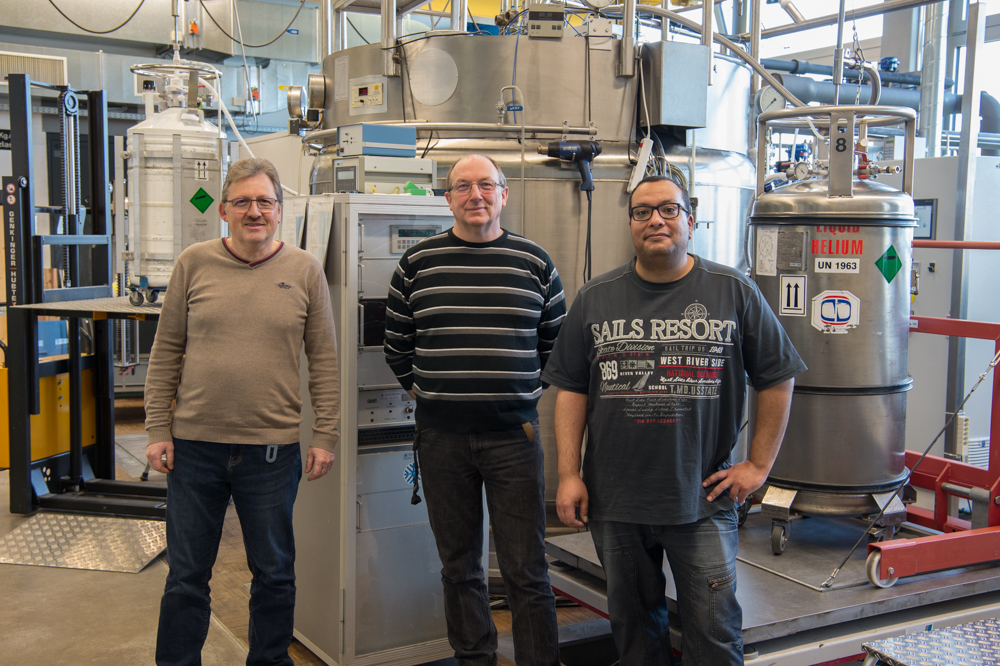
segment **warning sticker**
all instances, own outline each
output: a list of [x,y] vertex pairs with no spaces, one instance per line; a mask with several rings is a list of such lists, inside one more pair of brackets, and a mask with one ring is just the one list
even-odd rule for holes
[[815,273],[840,273],[855,274],[859,273],[860,260],[855,258],[821,258],[817,257],[815,260]]
[[860,317],[860,299],[850,292],[828,290],[819,294],[812,299],[812,310],[811,323],[814,328],[826,334],[847,334],[849,330],[858,326]]
[[879,271],[885,278],[888,283],[891,283],[895,276],[902,268],[902,261],[899,257],[893,245],[891,245],[886,251],[875,263]]
[[197,192],[193,196],[190,201],[200,212],[204,214],[214,201],[214,198],[207,192],[203,188],[199,188]]
[[780,278],[780,296],[779,315],[786,316],[806,316],[806,275],[782,275]]

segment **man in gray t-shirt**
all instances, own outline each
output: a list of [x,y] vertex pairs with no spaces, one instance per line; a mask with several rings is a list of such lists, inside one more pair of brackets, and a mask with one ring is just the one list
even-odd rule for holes
[[[739,272],[686,253],[694,222],[687,191],[672,180],[654,176],[641,181],[630,199],[630,226],[637,259],[587,283],[580,291],[565,320],[542,379],[558,387],[555,417],[560,482],[556,502],[561,521],[576,528],[588,523],[607,577],[609,615],[622,664],[672,664],[662,559],[665,552],[674,575],[683,623],[683,663],[742,664],[742,612],[736,597],[737,505],[763,484],[777,454],[787,420],[795,376],[807,369],[756,286]],[[749,459],[731,467],[726,463],[739,434],[747,378],[759,394]],[[584,428],[588,431],[587,453],[579,473]]]

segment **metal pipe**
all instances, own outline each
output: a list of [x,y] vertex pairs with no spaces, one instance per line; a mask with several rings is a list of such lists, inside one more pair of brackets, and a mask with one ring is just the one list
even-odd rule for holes
[[[962,142],[959,150],[954,239],[963,240],[975,234],[971,215],[976,175],[981,89],[977,55],[984,44],[986,16],[984,3],[972,2],[968,8],[965,56],[965,74],[962,105]],[[949,340],[948,367],[946,389],[946,419],[957,412],[965,391],[966,339],[952,335]],[[968,259],[966,251],[954,252],[950,312],[950,317],[957,319],[967,319],[969,282]],[[949,428],[945,434],[944,453],[960,453],[954,430]]]
[[843,73],[844,51],[843,46],[844,28],[846,8],[846,0],[840,0],[837,27],[837,36],[836,49],[834,53],[833,70],[834,96],[833,104],[838,106],[839,102],[840,87],[843,83],[844,78]]
[[[852,18],[859,19],[922,6],[940,0],[886,0],[886,2],[852,10]],[[766,39],[796,33],[802,31],[835,24],[839,21],[843,23],[838,13],[787,25],[769,29],[762,31],[762,37]],[[750,35],[740,35],[745,38]]]
[[944,94],[943,81],[945,74],[947,43],[947,9],[943,1],[927,6],[924,27],[923,61],[921,74],[920,103],[920,134],[926,138],[926,157],[937,157],[941,155],[941,136],[944,120]]
[[333,42],[332,0],[321,0],[319,18],[320,25],[318,51],[321,62],[334,51]]
[[[778,75],[785,88],[805,102],[819,102],[823,104],[832,104],[834,99],[834,84],[815,80],[810,78],[791,75]],[[881,92],[880,104],[887,106],[902,106],[912,108],[916,110],[920,108],[920,91],[895,87],[882,87]],[[945,114],[950,115],[960,111],[962,96],[951,93],[945,93],[943,97]],[[860,95],[864,99],[871,99],[873,92],[872,86],[861,85]],[[854,93],[854,84],[847,89]]]
[[779,0],[779,4],[792,19],[796,23],[803,23],[806,19],[797,8],[796,8],[791,0]]
[[635,76],[635,35],[637,12],[637,0],[626,0],[623,15],[623,31],[620,48],[620,61],[618,71],[618,76],[631,78]]
[[340,9],[333,10],[332,23],[332,52],[337,52],[346,48],[346,40],[345,29],[347,24],[345,18],[344,11]]
[[396,0],[381,0],[381,42],[383,65],[383,76],[398,76],[395,62],[393,58],[396,39]]
[[714,3],[707,1],[703,2],[702,38],[702,45],[708,47],[708,64],[707,79],[708,85],[712,85],[714,63],[713,62],[714,55],[713,46],[713,33]]
[[1000,242],[970,241],[945,241],[913,240],[912,247],[917,248],[932,249],[993,250],[1000,250]]
[[468,12],[468,0],[452,0],[451,5],[451,30],[461,32],[467,32],[466,25],[466,16]]
[[[751,24],[750,57],[754,60],[760,62],[761,22],[761,4],[762,0],[753,0]],[[752,76],[751,91],[752,96],[756,94],[760,87],[760,81],[758,76],[755,72]]]
[[[818,74],[833,77],[833,66],[821,65],[802,60],[793,59],[789,60],[769,59],[762,59],[761,64],[769,70],[785,72],[793,74]],[[918,86],[922,84],[922,77],[917,74],[903,74],[896,72],[879,71],[879,75],[883,83],[896,83],[905,85]],[[866,75],[861,75],[855,70],[847,68],[843,70],[846,83],[856,83],[860,77],[862,81],[868,81],[870,77]],[[954,80],[946,77],[944,81],[944,87],[951,90],[954,86]]]
[[[670,23],[669,18],[661,17],[660,21],[661,37],[661,41],[669,41],[669,27]],[[661,0],[661,8],[666,10],[669,9],[669,0]]]
[[[595,136],[598,132],[596,127],[547,126],[535,125],[518,125],[460,122],[443,123],[420,121],[403,122],[391,121],[381,122],[377,121],[372,124],[383,124],[404,127],[414,127],[419,130],[442,132],[454,131],[463,132],[483,132],[487,133],[502,132],[524,132],[530,134],[566,134]],[[337,128],[331,128],[307,133],[303,138],[303,143],[335,142],[337,137]]]

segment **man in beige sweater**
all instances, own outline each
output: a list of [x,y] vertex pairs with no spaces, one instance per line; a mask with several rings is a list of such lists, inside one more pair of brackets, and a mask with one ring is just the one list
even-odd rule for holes
[[220,215],[229,225],[230,237],[193,245],[180,255],[168,286],[151,355],[145,389],[147,456],[152,468],[168,475],[167,532],[169,571],[161,604],[155,662],[161,666],[199,664],[210,616],[209,583],[230,495],[239,516],[253,581],[251,587],[248,665],[292,665],[287,649],[293,633],[295,588],[292,510],[302,472],[299,439],[301,405],[299,363],[303,344],[308,358],[309,390],[316,417],[305,468],[311,482],[330,471],[339,434],[339,382],[331,302],[324,270],[314,256],[274,239],[281,212],[282,192],[278,176],[270,161],[248,158],[232,165],[223,187]]

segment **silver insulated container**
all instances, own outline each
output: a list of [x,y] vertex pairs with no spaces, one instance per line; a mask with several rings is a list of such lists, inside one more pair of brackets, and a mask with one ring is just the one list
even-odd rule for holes
[[[753,277],[809,369],[797,377],[788,426],[766,486],[763,509],[776,520],[775,529],[778,533],[791,514],[863,515],[877,513],[905,477],[905,424],[906,394],[913,384],[907,373],[912,236],[916,221],[912,193],[912,149],[906,162],[903,192],[872,181],[878,174],[893,171],[855,158],[855,143],[865,139],[867,127],[907,122],[907,146],[912,146],[913,111],[880,107],[813,107],[761,115],[759,136],[764,136],[767,123],[784,130],[808,114],[832,137],[829,168],[789,170],[789,176],[801,178],[765,192],[763,166],[758,177],[758,196],[751,210]],[[784,548],[784,535],[772,533],[776,554]],[[897,522],[902,504],[886,512]]]
[[817,179],[787,184],[759,197],[752,208],[751,223],[755,237],[753,278],[781,322],[809,369],[797,378],[790,418],[781,449],[769,480],[787,488],[873,493],[891,491],[906,474],[904,463],[906,393],[911,387],[907,363],[912,229],[915,225],[913,198],[879,183],[856,182],[853,197],[829,197],[829,179]]

